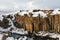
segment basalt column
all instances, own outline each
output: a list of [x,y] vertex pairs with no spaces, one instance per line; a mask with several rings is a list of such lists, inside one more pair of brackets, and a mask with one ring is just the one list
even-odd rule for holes
[[58,15],[55,15],[55,19],[53,19],[54,23],[53,22],[54,26],[54,32],[58,32],[59,31],[58,28],[58,17],[59,19]]
[[42,18],[41,21],[42,25],[41,28],[42,26],[42,31],[46,31],[47,29],[46,25],[46,21],[45,18]]

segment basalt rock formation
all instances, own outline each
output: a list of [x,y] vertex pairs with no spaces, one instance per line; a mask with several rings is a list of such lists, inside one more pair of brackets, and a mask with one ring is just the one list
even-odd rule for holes
[[[32,33],[33,32],[43,31],[54,32],[59,32],[60,34],[60,14],[54,15],[50,15],[53,10],[48,11],[46,10],[43,12],[48,13],[50,13],[46,15],[48,16],[44,18],[39,17],[41,16],[39,15],[36,17],[32,17],[32,13],[28,14],[30,15],[30,17],[26,14],[23,15],[25,16],[22,16],[18,14],[15,15],[15,19],[18,24],[19,24],[20,28],[23,28],[28,31]],[[36,11],[35,9],[34,12]],[[38,9],[37,11],[39,11]],[[42,11],[44,10],[40,10]]]
[[[56,15],[50,15],[53,12],[53,10],[33,10],[33,12],[38,12],[38,11],[41,11],[44,12],[45,14],[47,14],[47,17],[45,17],[43,18],[40,16],[40,14],[38,14],[38,16],[34,17],[32,16],[33,14],[32,13],[29,13],[29,15],[26,14],[24,14],[24,16],[19,15],[18,13],[13,16],[16,18],[14,20],[12,20],[15,27],[17,27],[17,28],[23,28],[28,31],[28,32],[33,33],[33,32],[39,32],[39,31],[56,32],[60,33],[60,14],[56,14]],[[11,26],[9,25],[9,21],[6,19],[9,18],[12,19],[13,17],[10,15],[7,16],[7,18],[4,17],[2,21],[0,21],[0,26],[6,28],[8,27]],[[47,13],[48,13],[48,14]]]

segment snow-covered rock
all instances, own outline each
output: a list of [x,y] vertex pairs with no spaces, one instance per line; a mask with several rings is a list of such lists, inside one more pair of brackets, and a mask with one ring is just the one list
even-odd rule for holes
[[17,28],[16,30],[12,30],[12,33],[22,34],[25,35],[23,34],[28,34],[28,32],[26,31],[23,30],[25,29],[19,29]]
[[24,16],[24,14],[27,14],[28,16],[28,12],[20,12],[19,15]]
[[60,10],[59,12],[60,9],[55,9],[51,14],[51,15],[60,14]]
[[47,17],[46,14],[41,11],[37,12],[32,12],[33,16],[33,17],[37,17],[38,15],[39,13],[40,15],[40,16],[44,18],[45,17]]
[[13,37],[9,37],[5,40],[14,40],[14,38]]
[[24,37],[21,37],[17,40],[27,40],[27,37],[25,35]]
[[60,40],[60,34],[56,33],[53,33],[41,31],[39,32],[35,35],[40,36],[44,36],[42,37],[49,35],[49,37],[54,38],[58,38]]
[[5,32],[10,30],[10,27],[5,29],[1,27],[0,26],[0,31],[3,31],[1,32],[5,31]]
[[0,19],[2,22],[3,19],[2,15],[0,13]]

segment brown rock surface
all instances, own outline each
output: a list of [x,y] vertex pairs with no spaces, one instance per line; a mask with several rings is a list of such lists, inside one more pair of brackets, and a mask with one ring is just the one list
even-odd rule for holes
[[[45,18],[41,18],[39,14],[37,17],[32,17],[32,14],[30,12],[30,17],[26,14],[23,16],[16,14],[15,17],[16,20],[19,24],[21,29],[22,28],[23,28],[28,31],[32,33],[32,32],[45,31],[60,32],[60,14],[54,15],[47,15],[47,17]],[[54,10],[47,11],[46,9],[44,12],[47,13],[49,12],[49,14]],[[36,11],[35,9],[34,11]],[[39,10],[38,9],[38,11],[39,11]],[[42,11],[43,11],[43,10],[42,9]]]

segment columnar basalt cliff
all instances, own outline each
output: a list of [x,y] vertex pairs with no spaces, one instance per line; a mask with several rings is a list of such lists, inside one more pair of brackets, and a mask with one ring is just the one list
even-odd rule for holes
[[[53,32],[60,32],[60,14],[55,14],[57,15],[51,15],[48,17],[49,21],[49,23],[51,26]],[[50,26],[49,25],[49,27],[50,27]]]
[[31,16],[29,16],[26,14],[23,15],[25,16],[22,16],[18,14],[15,15],[15,19],[16,21],[20,26],[20,28],[23,28],[28,31],[32,33],[33,32],[43,31],[54,32],[59,32],[60,34],[60,14],[53,15],[49,15],[51,14],[53,10],[44,10],[46,11],[42,10],[34,10],[34,12],[37,11],[35,12],[39,11],[43,11],[45,13],[49,13],[46,15],[48,16],[44,18],[40,17],[40,15],[39,13],[37,17],[32,17],[33,14],[31,13],[28,14]]
[[[17,12],[14,16],[15,18],[16,19],[12,20],[15,26],[16,27],[20,28],[24,28],[26,30],[31,33],[36,32],[43,31],[52,32],[56,32],[60,33],[60,14],[56,13],[58,14],[53,15],[52,13],[54,10],[34,10],[31,12],[26,12],[29,14],[24,13],[26,14],[22,13],[25,14],[23,16],[19,14],[22,12],[18,13]],[[1,21],[0,22],[0,26],[6,28],[12,26],[8,24],[10,23],[9,22],[7,18],[13,19],[12,18],[14,17],[11,15],[7,15],[9,16],[4,17],[6,16],[3,16],[3,20]],[[46,14],[46,16],[44,15],[42,15],[46,17],[43,17],[39,14],[38,15],[37,17],[36,15],[37,11],[38,13],[40,12],[38,11],[42,11],[45,15]],[[32,15],[34,15],[33,11],[34,13],[35,11],[35,16]],[[42,14],[41,12],[40,13]],[[15,22],[14,23],[14,21],[15,21]]]

